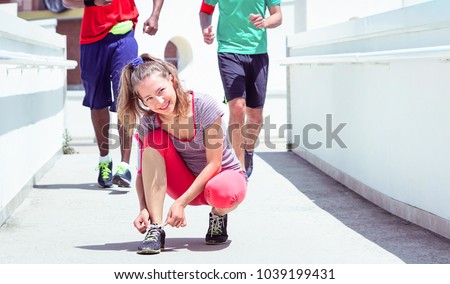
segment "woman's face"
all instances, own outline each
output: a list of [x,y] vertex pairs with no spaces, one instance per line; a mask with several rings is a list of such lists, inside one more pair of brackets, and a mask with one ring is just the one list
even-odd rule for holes
[[174,115],[174,109],[177,99],[172,80],[174,78],[170,75],[169,79],[163,77],[159,74],[155,74],[150,76],[146,78],[138,84],[135,88],[138,93],[140,98],[144,104],[154,112],[164,115]]

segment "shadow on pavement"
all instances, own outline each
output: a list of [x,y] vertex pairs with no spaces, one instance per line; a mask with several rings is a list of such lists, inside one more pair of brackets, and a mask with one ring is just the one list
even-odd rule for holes
[[[204,238],[166,238],[166,244],[164,252],[175,252],[179,250],[186,249],[192,251],[217,251],[225,249],[230,245],[231,241],[229,241],[225,244],[217,245],[208,245],[204,243]],[[108,243],[96,245],[77,246],[76,248],[84,249],[88,250],[109,251],[125,251],[136,252],[138,247],[141,243],[141,241],[133,241],[135,242],[112,243]]]
[[450,264],[450,240],[398,217],[373,204],[325,174],[294,153],[290,152],[257,152],[256,154],[266,162],[277,172],[288,180],[303,194],[313,201],[318,206],[339,220],[345,225],[381,247],[394,254],[406,263],[415,264]]
[[103,188],[99,187],[96,183],[83,183],[79,184],[46,184],[34,185],[33,188],[38,189],[48,189],[52,190],[61,189],[74,189],[104,191],[110,191],[110,193],[108,194],[114,195],[118,195],[125,194],[129,193],[129,188],[120,188],[116,187],[108,188]]

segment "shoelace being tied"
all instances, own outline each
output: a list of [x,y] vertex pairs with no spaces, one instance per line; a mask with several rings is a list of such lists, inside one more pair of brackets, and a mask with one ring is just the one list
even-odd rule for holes
[[161,226],[156,226],[152,225],[148,231],[146,236],[144,240],[145,241],[157,241],[159,236],[160,236],[162,228]]

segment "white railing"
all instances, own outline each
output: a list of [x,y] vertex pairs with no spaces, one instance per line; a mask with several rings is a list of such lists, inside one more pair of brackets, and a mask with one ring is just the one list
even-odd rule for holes
[[13,52],[2,50],[0,50],[0,64],[15,65],[20,67],[31,68],[51,68],[72,69],[76,68],[77,62],[73,60],[69,60],[58,58],[59,57],[40,56],[24,53],[17,52]]
[[402,60],[423,59],[437,59],[445,61],[450,61],[450,46],[446,45],[447,46],[440,46],[420,48],[404,49],[372,52],[354,53],[332,54],[308,56],[296,56],[283,59],[278,62],[282,65],[291,65],[314,64],[323,64],[346,63],[359,63],[382,62],[386,62]]

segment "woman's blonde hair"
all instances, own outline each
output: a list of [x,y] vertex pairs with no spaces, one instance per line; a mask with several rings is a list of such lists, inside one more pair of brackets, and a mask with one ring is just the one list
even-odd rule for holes
[[189,106],[188,92],[183,89],[180,83],[175,66],[168,62],[163,61],[148,54],[142,54],[124,67],[121,74],[120,89],[118,99],[118,117],[121,124],[123,125],[130,135],[133,135],[133,131],[130,131],[136,124],[138,118],[145,115],[151,115],[153,112],[146,107],[141,100],[135,88],[143,80],[155,74],[170,80],[170,74],[173,78],[173,85],[177,99],[174,109],[177,116],[182,117],[186,114]]

